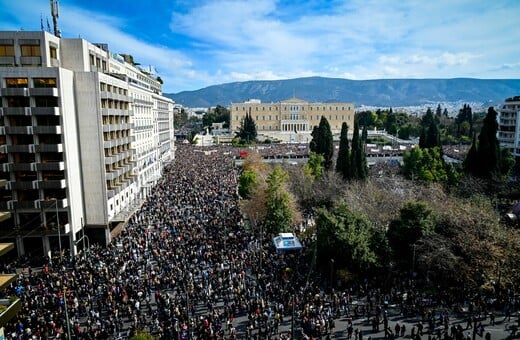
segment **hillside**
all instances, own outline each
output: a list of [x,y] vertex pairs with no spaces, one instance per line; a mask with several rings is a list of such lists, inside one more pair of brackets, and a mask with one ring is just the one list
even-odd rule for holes
[[211,86],[193,91],[185,91],[173,94],[165,94],[176,102],[189,107],[206,107],[218,105],[229,106],[231,102],[242,102],[249,99],[259,99],[263,102],[277,102],[295,96],[311,102],[329,102],[333,101],[348,102],[354,102],[358,107],[362,105],[388,107],[425,105],[429,104],[463,102],[481,103],[485,106],[500,104],[505,98],[520,94],[520,79],[481,79],[465,78],[443,79],[403,79],[353,80],[334,78],[310,77],[284,80],[236,82]]

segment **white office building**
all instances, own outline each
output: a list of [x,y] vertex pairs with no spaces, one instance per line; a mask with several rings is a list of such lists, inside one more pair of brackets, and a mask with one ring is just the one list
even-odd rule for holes
[[161,84],[156,77],[136,67],[127,56],[112,53],[106,44],[94,44],[81,39],[59,38],[47,32],[12,31],[0,33],[0,79],[1,97],[0,120],[0,179],[8,180],[6,187],[0,190],[0,210],[10,210],[12,218],[0,224],[0,239],[16,242],[18,254],[46,254],[59,249],[76,254],[86,244],[93,242],[108,243],[113,239],[147,195],[160,176],[163,165],[174,158],[173,113],[173,101],[163,96]]
[[501,148],[506,148],[510,149],[513,156],[516,157],[520,157],[520,96],[517,96],[505,99],[504,103],[498,108],[498,138]]

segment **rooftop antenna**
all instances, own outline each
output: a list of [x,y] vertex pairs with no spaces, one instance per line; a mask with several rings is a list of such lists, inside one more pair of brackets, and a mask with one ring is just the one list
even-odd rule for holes
[[58,28],[58,24],[57,20],[59,16],[59,12],[58,1],[56,0],[50,0],[51,16],[52,14],[53,21],[54,35],[57,37],[61,37],[61,33],[59,29]]

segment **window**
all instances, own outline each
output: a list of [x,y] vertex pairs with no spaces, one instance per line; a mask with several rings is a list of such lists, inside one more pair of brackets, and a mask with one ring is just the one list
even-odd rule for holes
[[37,88],[56,88],[56,78],[34,78],[33,81],[34,87]]
[[38,96],[39,97],[35,97],[35,106],[38,107],[58,107],[58,98],[56,97]]
[[28,78],[6,78],[6,87],[9,88],[27,88],[28,86]]
[[7,101],[8,107],[29,107],[30,105],[29,97],[24,97],[19,96],[15,97],[7,97]]
[[50,46],[49,55],[50,53],[50,58],[53,59],[57,59],[57,48],[52,46]]
[[41,56],[40,45],[21,45],[21,56],[26,57],[28,57]]
[[12,45],[0,45],[0,56],[15,56],[14,50],[14,46]]
[[90,61],[90,65],[94,65],[95,63],[95,59],[94,55],[90,54],[89,57]]

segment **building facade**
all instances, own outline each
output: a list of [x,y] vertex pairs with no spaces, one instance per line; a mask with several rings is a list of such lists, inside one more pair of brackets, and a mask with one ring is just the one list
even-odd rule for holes
[[498,108],[498,138],[501,147],[510,149],[513,156],[516,157],[520,157],[520,96],[517,96],[505,99],[504,103]]
[[1,223],[0,238],[14,240],[19,254],[25,254],[29,251],[46,254],[59,249],[76,254],[85,241],[109,242],[146,196],[148,188],[160,176],[163,164],[173,158],[173,101],[162,96],[161,84],[152,76],[126,61],[123,56],[110,52],[106,44],[93,44],[82,39],[66,39],[57,37],[45,31],[37,32],[20,31],[16,32],[0,32],[0,76],[1,98],[0,125],[0,176],[8,182],[6,188],[1,191],[0,205],[11,212],[12,219]]
[[283,140],[293,142],[309,142],[313,127],[318,125],[322,116],[327,119],[331,127],[333,134],[340,134],[342,122],[346,122],[352,129],[354,121],[355,108],[353,103],[312,103],[295,97],[276,103],[263,103],[259,100],[250,100],[243,103],[232,103],[230,108],[231,120],[231,129],[234,133],[239,129],[240,125],[246,114],[250,114],[256,124],[258,134]]

